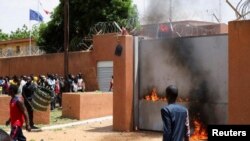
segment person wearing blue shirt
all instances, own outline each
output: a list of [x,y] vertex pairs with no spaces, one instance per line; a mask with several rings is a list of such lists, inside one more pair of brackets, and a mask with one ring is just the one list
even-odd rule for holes
[[166,88],[166,95],[168,103],[169,104],[161,109],[161,113],[163,124],[163,141],[189,141],[190,133],[189,120],[188,109],[183,106],[175,103],[178,96],[178,91],[177,87],[171,85]]

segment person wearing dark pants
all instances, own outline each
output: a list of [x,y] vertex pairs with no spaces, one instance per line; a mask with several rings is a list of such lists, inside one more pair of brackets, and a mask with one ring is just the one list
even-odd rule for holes
[[56,96],[53,91],[53,96],[51,98],[51,105],[50,109],[53,110],[56,108]]
[[31,128],[35,127],[34,126],[33,117],[33,110],[30,104],[31,102],[31,100],[24,100],[24,103],[28,113]]
[[10,136],[12,140],[13,141],[26,141],[26,137],[23,135],[22,128],[25,119],[26,129],[28,131],[32,130],[31,129],[29,124],[29,120],[26,108],[24,104],[23,99],[17,92],[18,92],[18,87],[15,85],[11,85],[9,89],[9,92],[11,96],[10,105],[10,118],[6,122],[7,127],[11,122],[11,131]]
[[23,135],[22,128],[18,126],[11,126],[11,131],[10,135],[13,140],[14,141],[26,141],[26,137]]
[[35,84],[31,81],[31,77],[27,77],[27,82],[23,87],[22,94],[24,99],[24,103],[26,108],[28,112],[29,119],[31,128],[33,129],[37,129],[38,128],[34,126],[33,117],[33,110],[31,105],[32,97],[34,94],[35,88],[36,88]]

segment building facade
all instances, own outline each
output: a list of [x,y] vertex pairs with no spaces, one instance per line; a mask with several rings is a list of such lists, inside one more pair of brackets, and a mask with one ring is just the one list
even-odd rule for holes
[[21,56],[29,55],[33,54],[37,47],[36,48],[36,43],[34,39],[24,38],[26,39],[17,39],[4,41],[0,41],[0,57],[4,57]]

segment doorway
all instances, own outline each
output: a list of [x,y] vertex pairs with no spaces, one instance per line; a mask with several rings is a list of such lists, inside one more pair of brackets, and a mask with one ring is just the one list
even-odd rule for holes
[[113,61],[101,61],[97,62],[97,76],[99,88],[99,90],[105,92],[109,91],[110,86],[110,82],[112,78],[113,74]]

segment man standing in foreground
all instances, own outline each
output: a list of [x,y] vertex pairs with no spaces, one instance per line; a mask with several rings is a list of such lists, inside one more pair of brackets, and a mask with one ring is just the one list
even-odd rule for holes
[[11,131],[10,136],[12,140],[13,141],[26,141],[26,137],[23,135],[22,128],[24,121],[25,118],[26,128],[27,129],[25,130],[30,131],[29,119],[28,116],[26,108],[24,104],[23,99],[18,93],[18,86],[14,85],[11,85],[9,89],[9,92],[11,96],[10,105],[10,117],[8,121],[6,121],[6,125],[10,125],[8,124],[11,123]]
[[163,131],[164,129],[163,137],[163,141],[189,141],[190,132],[189,121],[188,111],[185,107],[175,103],[178,96],[178,90],[175,86],[171,85],[166,88],[166,95],[168,103],[168,105],[161,109],[161,114],[163,122]]

